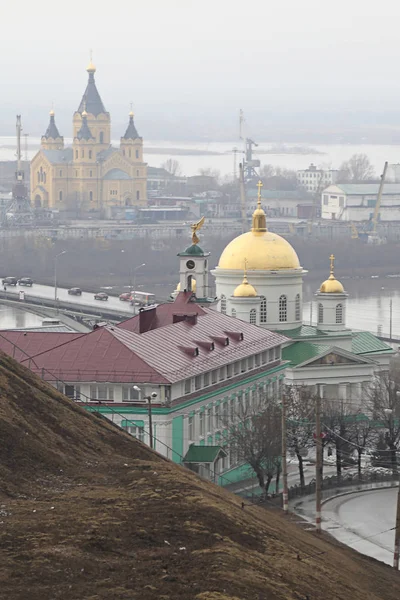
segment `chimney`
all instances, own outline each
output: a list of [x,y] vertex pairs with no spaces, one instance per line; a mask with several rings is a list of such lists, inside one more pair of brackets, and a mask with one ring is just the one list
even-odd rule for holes
[[156,307],[151,307],[153,308],[145,309],[143,308],[139,309],[139,334],[141,334],[151,330],[154,317],[156,316]]

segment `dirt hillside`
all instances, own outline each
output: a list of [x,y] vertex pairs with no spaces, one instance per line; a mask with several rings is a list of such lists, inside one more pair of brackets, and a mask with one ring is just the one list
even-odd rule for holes
[[387,566],[341,546],[324,535],[320,538],[286,519],[278,512],[247,506],[242,510],[240,500],[227,492],[201,480],[189,472],[163,459],[103,419],[88,414],[11,359],[1,355],[0,365],[0,598],[10,600],[151,600],[328,600],[398,600],[400,596],[400,575]]

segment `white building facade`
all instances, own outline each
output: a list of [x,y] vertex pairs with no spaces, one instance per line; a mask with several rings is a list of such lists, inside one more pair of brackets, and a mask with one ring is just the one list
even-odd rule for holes
[[298,170],[296,173],[298,183],[304,187],[308,192],[315,193],[334,183],[338,180],[339,170],[323,169],[318,169],[313,163],[306,170]]
[[[362,221],[369,221],[372,219],[376,206],[379,188],[379,183],[361,183],[359,184],[341,184],[328,186],[321,194],[321,217],[324,219],[359,222]],[[383,221],[400,221],[400,183],[386,183],[383,188],[381,203],[379,210],[378,220]]]

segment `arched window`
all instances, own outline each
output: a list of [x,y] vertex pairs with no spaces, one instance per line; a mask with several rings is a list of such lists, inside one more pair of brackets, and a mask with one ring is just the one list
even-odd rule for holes
[[320,302],[318,305],[318,323],[323,323],[324,309],[322,304]]
[[62,191],[59,191],[59,200],[61,203],[63,199],[63,195]]
[[131,149],[129,149],[129,157],[131,157]]
[[39,184],[40,181],[40,171],[38,171],[37,174],[37,180]]
[[136,171],[137,177],[139,177],[139,170]]
[[286,322],[287,320],[287,298],[285,295],[281,295],[279,299],[279,321],[282,322]]
[[99,141],[101,144],[104,143],[104,133],[102,132],[100,132],[99,139]]
[[83,159],[84,155],[84,149],[81,149],[81,156]]
[[93,200],[93,193],[91,190],[89,193],[89,199],[91,203]]
[[136,159],[140,158],[139,157],[139,150],[136,150],[135,156],[136,154]]
[[47,173],[43,172],[43,182],[46,183],[46,174]]
[[92,159],[92,150],[89,150],[89,159]]
[[43,169],[41,166],[40,169],[39,178],[40,182],[43,182]]
[[236,309],[232,308],[231,315],[233,318],[236,318]]
[[266,323],[267,321],[267,299],[263,296],[261,297],[260,312],[260,323]]
[[250,324],[256,325],[257,318],[256,309],[251,309],[250,312]]
[[226,310],[227,306],[226,299],[225,295],[221,295],[221,313],[226,314]]
[[295,298],[295,319],[296,321],[300,321],[301,320],[300,307],[300,294],[297,294]]
[[343,320],[343,306],[342,304],[338,304],[337,306],[336,304],[336,324],[342,324]]
[[140,193],[138,190],[136,193],[136,200],[140,200]]
[[79,157],[78,150],[76,150],[75,153],[75,158],[77,159]]

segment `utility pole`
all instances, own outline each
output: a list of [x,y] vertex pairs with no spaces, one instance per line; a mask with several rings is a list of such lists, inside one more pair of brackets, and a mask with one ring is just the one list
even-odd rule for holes
[[288,514],[288,484],[287,461],[287,434],[286,411],[286,396],[284,392],[282,395],[282,469],[283,491],[283,508],[284,514]]
[[316,430],[315,434],[316,438],[316,529],[317,533],[321,533],[321,511],[322,489],[322,448],[321,425],[321,407],[320,384],[317,385],[316,406]]
[[396,521],[395,534],[394,555],[393,562],[393,566],[397,571],[399,568],[399,564],[400,542],[400,480],[399,482],[397,501]]
[[393,302],[391,297],[390,302],[390,341],[392,341],[392,314]]
[[153,437],[152,418],[152,409],[151,400],[152,398],[150,394],[148,397],[147,395],[148,405],[148,409],[149,429],[149,436],[150,448],[153,449]]

